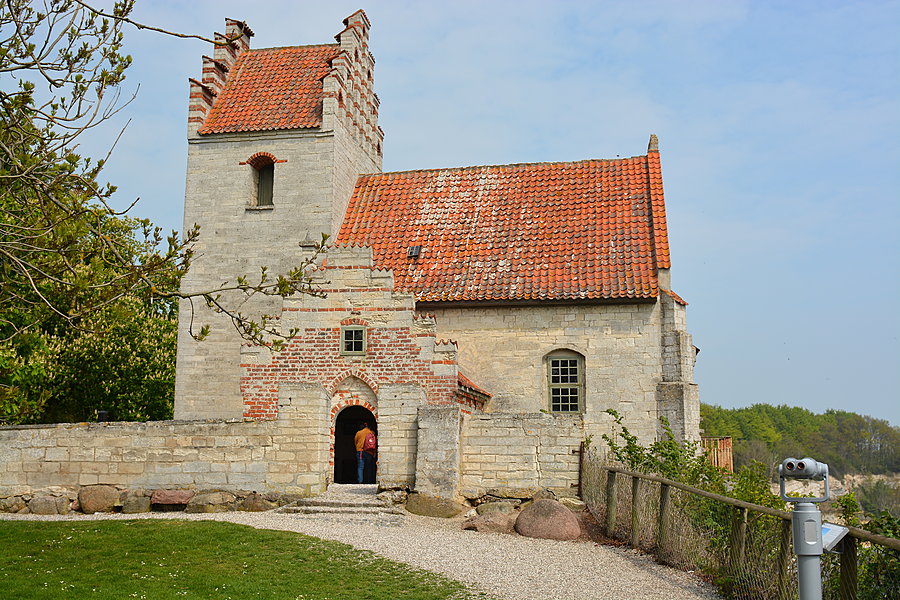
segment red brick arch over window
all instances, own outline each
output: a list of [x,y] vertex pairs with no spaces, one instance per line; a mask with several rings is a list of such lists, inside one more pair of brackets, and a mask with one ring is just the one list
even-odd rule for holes
[[342,326],[354,325],[365,326],[367,327],[369,325],[368,322],[360,318],[352,317],[353,318],[348,318],[341,321],[340,324]]
[[268,165],[287,162],[287,159],[278,159],[272,154],[268,152],[257,152],[251,156],[245,161],[240,162],[239,165],[249,165],[256,169],[259,169]]

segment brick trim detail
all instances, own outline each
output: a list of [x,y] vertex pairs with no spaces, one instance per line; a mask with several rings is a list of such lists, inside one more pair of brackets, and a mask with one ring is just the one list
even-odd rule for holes
[[343,320],[340,323],[341,326],[346,326],[355,325],[367,327],[369,326],[369,323],[363,319],[355,317],[351,317]]
[[337,417],[343,409],[353,406],[360,406],[370,411],[377,422],[378,417],[377,408],[368,402],[366,401],[353,398],[348,400],[335,403],[330,412],[332,432],[332,447],[333,445],[334,428],[335,426]]
[[[327,392],[333,396],[342,382],[351,377],[356,377],[362,381],[371,388],[373,392],[377,395],[378,391],[378,386],[377,382],[360,370],[354,369],[348,369],[340,374],[329,383],[324,386]],[[371,409],[375,414],[375,409]]]
[[268,152],[257,152],[244,161],[237,163],[240,165],[249,165],[256,169],[259,169],[270,164],[285,163],[287,159],[278,159],[272,154]]

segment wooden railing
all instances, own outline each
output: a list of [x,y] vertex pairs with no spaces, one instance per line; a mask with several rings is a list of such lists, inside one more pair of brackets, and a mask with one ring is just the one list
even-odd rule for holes
[[[747,502],[713,493],[658,476],[638,473],[615,467],[599,467],[607,473],[605,492],[605,528],[608,536],[614,537],[618,517],[617,496],[616,489],[619,475],[631,478],[631,504],[629,544],[636,549],[639,543],[641,494],[645,482],[654,482],[660,485],[656,545],[660,555],[664,556],[675,541],[670,538],[670,521],[671,493],[673,488],[697,496],[735,507],[736,513],[731,525],[728,563],[735,566],[744,558],[746,550],[748,516],[750,512],[760,513],[781,519],[780,540],[777,554],[778,566],[778,590],[786,590],[788,586],[787,580],[793,556],[791,545],[791,513]],[[840,553],[840,573],[839,596],[842,600],[856,600],[858,587],[857,545],[861,542],[879,545],[900,552],[900,540],[875,534],[855,527],[848,527],[849,533],[841,542]]]

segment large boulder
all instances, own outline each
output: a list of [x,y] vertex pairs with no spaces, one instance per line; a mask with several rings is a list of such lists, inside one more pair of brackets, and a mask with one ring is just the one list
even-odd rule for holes
[[278,503],[274,501],[268,500],[265,497],[254,492],[245,498],[239,505],[237,510],[252,512],[262,512],[271,510],[278,507]]
[[232,493],[219,491],[199,494],[192,498],[185,508],[185,512],[190,513],[209,513],[226,512],[233,510],[236,498]]
[[462,525],[462,529],[467,530],[472,530],[480,532],[513,534],[514,530],[515,517],[510,514],[506,514],[498,512],[490,512],[471,517],[465,520]]
[[578,538],[581,533],[580,523],[574,513],[557,501],[548,499],[539,499],[527,506],[518,516],[515,523],[515,530],[523,536],[535,538],[559,540],[573,540]]
[[476,507],[477,514],[481,515],[491,513],[495,513],[512,514],[515,510],[516,504],[510,502],[499,501],[495,502],[488,502],[481,504]]
[[48,496],[38,496],[29,501],[28,508],[31,514],[42,515],[68,514],[70,503],[67,498]]
[[453,500],[421,493],[414,493],[409,495],[406,505],[406,510],[414,514],[425,516],[443,518],[448,518],[453,517],[461,513],[466,507]]
[[158,489],[153,491],[151,498],[151,504],[164,506],[169,505],[179,505],[183,506],[188,504],[195,495],[194,490],[185,490],[181,489],[177,490]]
[[151,511],[151,498],[143,493],[143,490],[129,492],[123,500],[122,505],[122,513],[129,514],[145,513]]
[[0,498],[0,512],[17,513],[26,507],[26,504],[22,497],[16,496],[5,498]]
[[81,488],[78,493],[78,499],[81,511],[86,514],[92,514],[98,512],[112,512],[116,506],[120,504],[120,492],[116,488],[106,485],[89,485]]

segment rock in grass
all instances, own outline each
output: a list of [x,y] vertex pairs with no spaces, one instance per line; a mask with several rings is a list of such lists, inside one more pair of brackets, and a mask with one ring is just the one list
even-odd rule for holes
[[69,511],[69,502],[67,498],[62,498],[50,496],[39,496],[32,499],[28,504],[28,508],[31,514],[44,515],[67,514]]
[[411,513],[424,516],[443,518],[449,518],[458,515],[466,508],[453,500],[421,493],[414,493],[409,495],[406,505],[406,509]]
[[96,512],[112,512],[115,506],[120,503],[120,492],[116,488],[106,485],[92,485],[83,487],[79,490],[78,499],[81,511],[86,514],[92,514]]
[[122,507],[122,513],[129,514],[143,513],[150,512],[151,508],[151,498],[143,495],[129,495],[124,499]]
[[559,540],[575,540],[582,534],[580,524],[573,512],[557,501],[548,499],[538,499],[524,509],[516,518],[515,530],[523,536],[535,538]]

